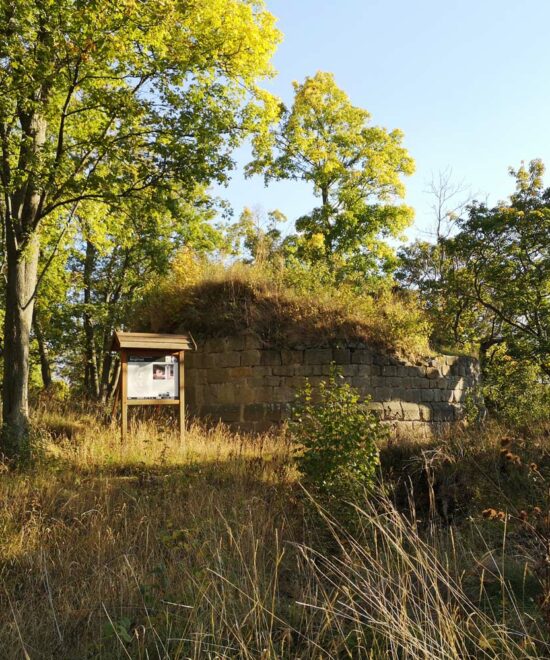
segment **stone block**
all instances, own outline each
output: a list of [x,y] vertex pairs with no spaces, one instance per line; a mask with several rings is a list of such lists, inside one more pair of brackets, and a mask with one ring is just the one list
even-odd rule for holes
[[373,363],[374,364],[380,366],[384,366],[389,365],[389,359],[387,355],[383,353],[374,353],[372,357]]
[[209,354],[215,352],[223,352],[226,348],[226,338],[207,338],[204,344],[204,353]]
[[210,418],[215,421],[220,420],[227,423],[240,421],[241,419],[242,406],[238,404],[230,405],[232,404],[227,404],[223,405],[206,405],[201,407],[201,415]]
[[310,349],[305,351],[305,365],[319,365],[330,364],[332,361],[332,349]]
[[244,335],[245,342],[244,346],[245,350],[252,350],[261,349],[263,346],[262,342],[258,335],[252,332],[251,332]]
[[260,365],[261,355],[262,351],[255,349],[248,349],[240,353],[240,366],[253,366]]
[[253,367],[234,367],[232,368],[228,368],[227,371],[228,377],[232,380],[241,380],[253,376]]
[[[267,386],[269,386],[269,383],[267,379],[271,378],[271,376],[257,376],[255,375],[246,379],[246,385],[252,389]],[[281,377],[277,377],[278,380]],[[277,380],[277,384],[280,382]]]
[[203,391],[205,404],[214,403],[224,403],[237,404],[242,402],[242,395],[246,385],[233,383],[222,383],[218,384],[212,384],[205,387]]
[[198,369],[190,368],[185,364],[185,387],[196,385],[204,385],[206,382],[207,369]]
[[360,394],[362,398],[368,398],[369,400],[373,398],[374,397],[375,389],[369,386],[363,386],[358,388]]
[[281,359],[282,365],[296,365],[303,364],[304,360],[304,350],[281,350]]
[[397,401],[383,401],[384,416],[385,420],[393,420],[402,419],[403,413],[401,402]]
[[380,374],[384,377],[397,377],[398,371],[398,367],[394,366],[387,365],[382,367],[382,374]]
[[461,403],[465,397],[466,392],[462,389],[456,389],[456,387],[453,391],[453,402],[457,403]]
[[350,365],[351,361],[351,351],[346,348],[336,348],[332,350],[333,356],[333,360],[336,365]]
[[291,377],[295,374],[295,366],[273,366],[272,369],[273,376]]
[[425,402],[433,402],[435,398],[435,390],[429,389],[425,389],[427,390],[422,390],[422,401]]
[[375,387],[374,399],[377,401],[386,401],[390,400],[391,396],[391,389],[386,387]]
[[355,364],[350,364],[348,365],[342,365],[340,368],[342,375],[347,378],[358,375],[362,367],[362,366]]
[[425,390],[420,390],[411,389],[406,391],[406,400],[415,403],[421,403],[423,400],[423,394]]
[[241,354],[238,352],[223,352],[219,353],[212,353],[207,356],[206,364],[208,368],[214,367],[212,368],[235,367],[240,366]]
[[[404,378],[399,378],[399,376],[391,376],[388,378],[386,378],[386,385],[391,388],[395,390],[398,389],[402,390],[405,389],[403,385]],[[389,367],[384,367],[385,369]]]
[[382,403],[380,402],[370,402],[367,404],[367,408],[377,415],[380,419],[384,417],[384,407]]
[[243,351],[246,347],[246,337],[243,335],[235,335],[228,338],[227,339],[226,347],[227,346],[226,350],[235,351]]
[[274,375],[272,376],[264,376],[262,385],[266,386],[275,387],[279,387],[283,385],[285,381],[285,379],[280,376],[276,376]]
[[249,404],[244,406],[243,413],[243,420],[247,422],[251,422],[260,421],[265,418],[266,408],[266,404]]
[[432,420],[433,415],[431,406],[428,404],[420,404],[418,407],[421,420],[428,422]]
[[432,432],[431,429],[431,425],[423,421],[418,422],[412,422],[412,430],[415,437],[421,438],[425,439],[430,437]]
[[369,379],[361,375],[357,376],[354,376],[348,379],[353,387],[357,388],[361,388],[372,387]]
[[228,380],[228,376],[226,370],[221,368],[213,368],[207,370],[207,382],[210,384],[223,383]]
[[281,355],[280,351],[273,350],[267,349],[261,350],[260,364],[263,366],[281,366]]
[[239,392],[239,400],[241,404],[249,405],[253,404],[257,402],[256,393],[256,389],[252,388],[246,383]]
[[200,396],[198,390],[200,389],[196,387],[188,387],[187,385],[185,393],[185,401],[186,405],[192,408],[196,408],[201,401]]
[[350,360],[352,364],[370,365],[373,364],[374,358],[373,354],[370,350],[366,349],[356,349],[351,352],[350,356]]
[[290,387],[295,391],[303,389],[304,386],[307,379],[307,377],[299,375],[300,376],[296,375],[291,378],[286,378],[286,385]]
[[415,403],[402,401],[401,405],[403,413],[402,419],[405,421],[420,421],[420,415],[419,406]]
[[426,371],[426,375],[428,379],[432,380],[439,379],[441,376],[439,369],[436,367],[429,367]]
[[317,377],[322,375],[322,365],[303,365],[300,370],[299,375],[303,375],[309,378],[313,377]]
[[205,354],[201,351],[188,351],[185,356],[185,364],[186,368],[200,368],[205,366]]
[[275,403],[289,403],[295,400],[295,392],[291,387],[286,386],[273,387],[273,397],[272,401]]
[[390,395],[387,400],[392,400],[394,401],[399,400],[399,401],[403,399],[403,392],[400,388],[396,388],[390,387],[392,388],[389,388]]
[[433,416],[433,421],[440,422],[447,422],[454,421],[455,417],[455,410],[453,406],[447,403],[443,402],[435,402],[431,404]]
[[269,403],[273,402],[274,398],[274,388],[269,386],[254,387],[254,402],[261,403]]
[[280,422],[289,417],[291,409],[290,403],[284,402],[282,403],[265,404],[265,418],[271,420],[275,422]]

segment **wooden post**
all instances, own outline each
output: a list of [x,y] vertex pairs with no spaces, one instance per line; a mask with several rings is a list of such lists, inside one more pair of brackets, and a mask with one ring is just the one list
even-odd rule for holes
[[179,416],[180,443],[183,444],[185,432],[185,410],[184,369],[184,358],[185,352],[182,350],[178,352],[178,378],[179,400],[179,404],[178,408]]
[[128,360],[127,351],[123,349],[121,351],[121,440],[123,444],[126,441],[128,428],[128,411],[127,388],[127,382],[128,370],[127,366]]

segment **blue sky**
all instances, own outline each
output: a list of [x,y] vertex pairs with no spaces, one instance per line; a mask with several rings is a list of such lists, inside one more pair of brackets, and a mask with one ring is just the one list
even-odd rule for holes
[[[279,74],[267,87],[289,104],[292,99],[292,80],[300,81],[319,70],[334,72],[337,84],[347,92],[354,104],[368,109],[375,124],[404,130],[406,146],[416,162],[417,174],[407,179],[407,202],[416,209],[415,225],[407,234],[413,238],[432,226],[431,198],[424,192],[431,176],[446,168],[452,168],[454,181],[462,181],[481,197],[493,203],[508,196],[514,185],[507,168],[540,157],[550,166],[550,0],[446,0],[338,0],[267,0],[268,9],[278,18],[284,38],[273,61]],[[245,180],[239,166],[228,187],[219,191],[239,214],[243,207],[259,205],[266,210],[280,208],[291,221],[314,206],[310,187],[296,182],[273,183],[266,189],[260,176]],[[245,147],[237,155],[241,167],[248,159]]]

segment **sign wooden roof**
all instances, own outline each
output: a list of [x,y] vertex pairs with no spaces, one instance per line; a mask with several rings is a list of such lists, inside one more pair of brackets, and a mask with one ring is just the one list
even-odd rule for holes
[[185,350],[190,350],[194,347],[192,339],[189,335],[125,332],[115,331],[112,344],[112,350],[127,349],[153,349],[170,351]]

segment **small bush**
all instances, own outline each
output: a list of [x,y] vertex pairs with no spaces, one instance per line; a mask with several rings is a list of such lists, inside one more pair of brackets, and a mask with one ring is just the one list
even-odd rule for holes
[[372,485],[376,468],[379,462],[377,442],[387,437],[387,429],[383,427],[376,415],[367,408],[368,399],[361,400],[359,392],[343,381],[337,371],[333,370],[328,380],[321,382],[315,397],[311,384],[307,382],[295,405],[289,426],[292,439],[298,450],[298,467],[308,482],[331,495]]

